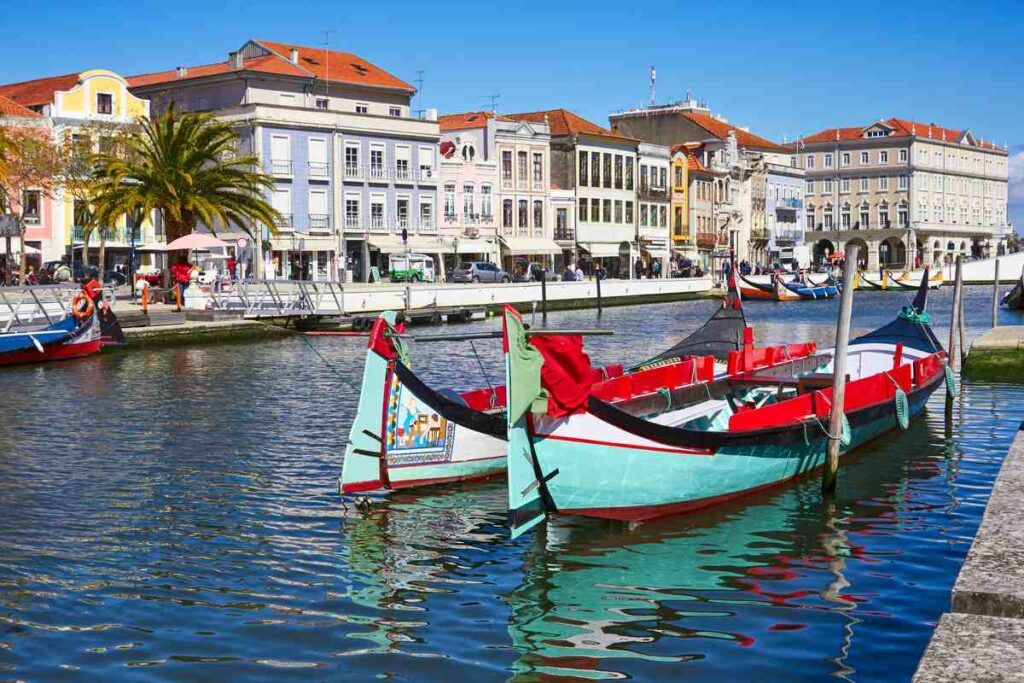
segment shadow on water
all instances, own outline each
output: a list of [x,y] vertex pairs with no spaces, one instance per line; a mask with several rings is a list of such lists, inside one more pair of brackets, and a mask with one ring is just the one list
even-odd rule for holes
[[[296,338],[259,344],[129,353],[0,373],[0,390],[21,400],[0,410],[0,679],[225,679],[564,680],[611,679],[762,680],[906,680],[915,668],[980,520],[993,478],[1024,411],[1024,386],[968,381],[948,422],[940,393],[908,431],[878,440],[843,461],[836,497],[823,504],[814,476],[706,511],[636,526],[560,518],[513,542],[504,527],[505,490],[502,482],[393,495],[365,512],[342,511],[336,490],[342,444],[356,400],[318,358]],[[606,310],[598,323],[618,331],[587,346],[597,362],[643,357],[693,330],[716,304],[701,301]],[[430,381],[468,387],[501,377],[500,349],[478,344],[483,372],[470,348],[442,345],[415,347],[414,364]],[[775,342],[808,337],[828,344],[834,303],[788,307],[751,304],[747,310],[761,340]],[[365,339],[324,338],[312,342],[340,373],[359,380]],[[860,298],[853,325],[867,329],[887,317],[902,297],[885,293]],[[551,326],[592,326],[594,311],[551,313]],[[939,327],[949,309],[944,291],[932,301]],[[981,310],[984,292],[968,295],[969,310]],[[489,320],[463,329],[495,327]]]

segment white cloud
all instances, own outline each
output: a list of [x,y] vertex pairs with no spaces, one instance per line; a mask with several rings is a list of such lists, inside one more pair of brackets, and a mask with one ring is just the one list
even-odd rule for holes
[[1024,150],[1022,150],[1010,155],[1008,161],[1008,192],[1010,201],[1024,201]]

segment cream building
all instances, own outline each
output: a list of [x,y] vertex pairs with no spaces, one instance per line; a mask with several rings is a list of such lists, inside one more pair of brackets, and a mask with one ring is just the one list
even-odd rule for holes
[[794,147],[805,174],[805,238],[817,263],[854,242],[861,248],[860,264],[872,270],[882,266],[899,268],[952,263],[956,255],[988,257],[1004,253],[1007,233],[1007,150],[978,138],[969,130],[957,130],[890,117],[863,127],[827,129],[799,141]]
[[638,147],[638,187],[637,191],[638,211],[637,241],[642,261],[645,267],[651,266],[655,261],[659,262],[662,276],[668,276],[671,238],[670,227],[671,195],[669,182],[671,169],[670,149],[666,146],[649,143],[640,143]]

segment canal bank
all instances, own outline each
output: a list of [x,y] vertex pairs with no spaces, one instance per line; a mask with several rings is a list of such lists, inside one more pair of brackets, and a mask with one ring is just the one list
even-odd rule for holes
[[964,373],[972,377],[982,379],[1013,380],[1020,381],[1024,380],[1024,325],[1005,325],[995,327],[986,332],[973,342],[964,367]]
[[1020,680],[1024,674],[1024,526],[1020,514],[1020,502],[1024,497],[1024,424],[1021,425],[1003,463],[991,492],[983,519],[953,589],[951,611],[942,615],[914,678],[915,683],[932,683],[962,681],[999,681]]

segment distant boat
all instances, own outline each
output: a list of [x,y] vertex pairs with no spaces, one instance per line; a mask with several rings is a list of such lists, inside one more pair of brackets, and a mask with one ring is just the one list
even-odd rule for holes
[[885,274],[881,272],[881,279],[876,281],[870,279],[866,274],[866,272],[858,271],[857,276],[857,289],[865,291],[880,291],[886,289],[884,284],[885,280]]
[[[926,275],[928,271],[926,270],[920,273],[911,273],[905,271],[897,277],[893,275],[891,271],[886,271],[885,276],[886,289],[893,289],[915,291],[919,288],[922,280]],[[938,289],[943,283],[943,275],[940,269],[936,273],[928,278],[928,285],[929,289]]]
[[1011,291],[1004,296],[1001,303],[1011,310],[1024,310],[1024,271],[1022,271],[1020,278]]
[[[829,299],[835,297],[839,292],[839,286],[832,281],[832,284],[810,285],[795,281],[791,282],[781,283],[782,287],[796,295],[797,298],[806,300]],[[826,279],[826,284],[830,281]]]

